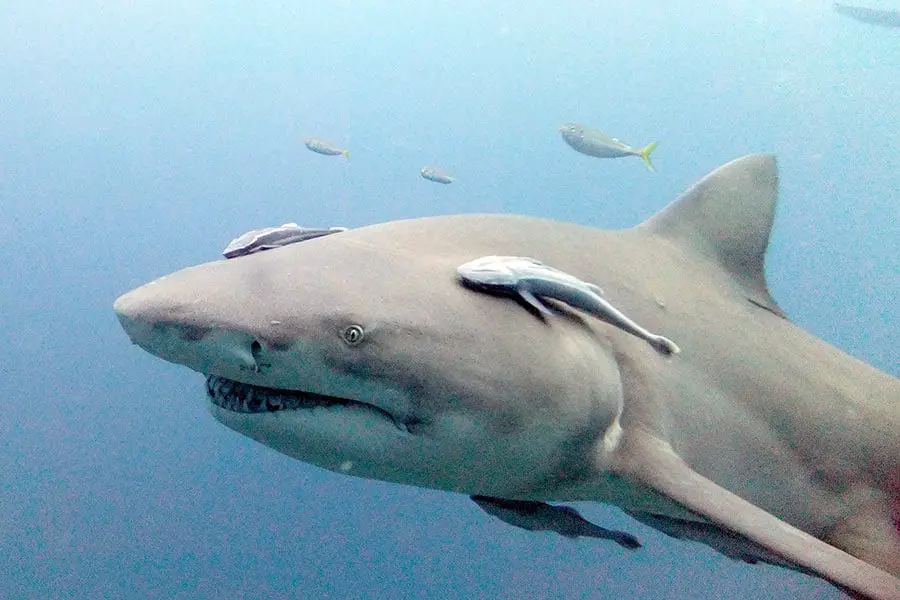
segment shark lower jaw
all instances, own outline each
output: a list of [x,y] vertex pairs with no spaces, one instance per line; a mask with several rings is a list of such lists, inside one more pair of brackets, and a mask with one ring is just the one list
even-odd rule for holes
[[400,431],[409,432],[409,426],[381,408],[364,402],[298,390],[270,388],[246,383],[215,375],[208,375],[206,382],[206,394],[213,404],[229,412],[243,414],[264,414],[285,411],[299,411],[320,408],[333,408],[368,409],[394,424]]

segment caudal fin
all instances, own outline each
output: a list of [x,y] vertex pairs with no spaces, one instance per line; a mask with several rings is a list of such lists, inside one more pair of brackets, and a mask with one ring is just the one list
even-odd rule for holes
[[348,149],[344,149],[341,153],[344,158],[348,160],[349,160],[349,151]]
[[655,141],[642,148],[639,152],[642,159],[645,163],[651,172],[656,172],[655,168],[650,159],[650,155],[653,150],[657,147],[658,142]]

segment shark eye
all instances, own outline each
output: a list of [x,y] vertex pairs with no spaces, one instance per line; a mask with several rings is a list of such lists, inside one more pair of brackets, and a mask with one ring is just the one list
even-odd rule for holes
[[361,326],[357,325],[352,325],[342,329],[341,336],[342,340],[349,346],[357,346],[364,340],[365,332]]

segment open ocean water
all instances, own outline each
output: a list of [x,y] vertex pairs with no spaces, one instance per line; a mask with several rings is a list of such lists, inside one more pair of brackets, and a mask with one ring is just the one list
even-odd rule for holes
[[[226,429],[206,413],[201,375],[154,358],[131,345],[112,312],[112,300],[129,289],[182,267],[216,259],[230,239],[250,229],[293,221],[312,226],[357,226],[406,217],[471,212],[521,213],[612,229],[631,226],[648,217],[713,168],[749,152],[777,153],[782,193],[766,268],[773,295],[796,323],[839,348],[896,376],[900,374],[900,153],[900,32],[840,17],[827,1],[607,2],[431,1],[229,2],[10,0],[0,11],[0,405],[0,598],[439,598],[820,599],[840,596],[821,580],[771,567],[738,564],[700,545],[671,540],[600,504],[577,503],[586,518],[639,536],[645,547],[632,553],[605,542],[517,530],[487,516],[465,496],[340,476],[290,459]],[[590,124],[639,147],[658,139],[652,174],[635,158],[603,160],[580,155],[563,144],[557,130],[567,120]],[[317,135],[349,149],[350,160],[313,154],[302,141]],[[417,171],[430,163],[457,177],[450,186],[423,180]]]

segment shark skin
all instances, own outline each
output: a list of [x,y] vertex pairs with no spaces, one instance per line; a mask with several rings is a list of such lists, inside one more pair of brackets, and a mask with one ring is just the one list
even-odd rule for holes
[[[749,155],[718,168],[649,220],[631,229],[611,231],[512,215],[458,215],[382,223],[229,260],[203,264],[170,274],[121,296],[113,306],[131,341],[156,356],[206,374],[210,413],[224,425],[287,455],[339,473],[499,499],[542,502],[590,500],[615,505],[649,523],[708,522],[862,598],[900,600],[900,380],[851,357],[791,323],[768,293],[762,270],[777,199],[777,168],[771,155]],[[624,331],[560,303],[553,319],[541,319],[511,299],[467,289],[456,279],[457,266],[488,255],[529,256],[603,288],[608,299],[648,329],[678,340],[682,353],[666,357]],[[691,539],[690,526],[677,535]]]

